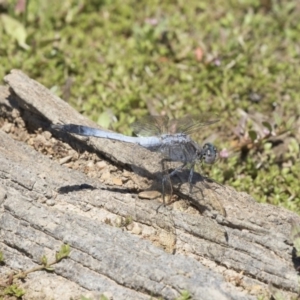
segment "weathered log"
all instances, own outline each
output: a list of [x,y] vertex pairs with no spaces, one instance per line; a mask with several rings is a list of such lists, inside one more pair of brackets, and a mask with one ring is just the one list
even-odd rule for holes
[[[299,288],[299,283],[290,235],[292,221],[300,224],[299,216],[282,208],[258,203],[248,195],[210,181],[204,183],[199,176],[190,196],[187,182],[175,183],[175,192],[190,202],[200,211],[176,209],[176,205],[158,208],[159,204],[156,200],[148,201],[137,199],[137,192],[124,186],[111,186],[89,177],[80,171],[72,170],[25,144],[27,129],[34,135],[44,135],[44,142],[50,144],[55,140],[48,131],[50,123],[62,122],[97,127],[44,87],[19,71],[14,70],[4,78],[8,86],[0,88],[1,123],[4,129],[0,133],[0,201],[2,206],[0,223],[1,229],[0,247],[5,257],[5,266],[0,267],[2,276],[10,269],[26,269],[39,265],[41,256],[45,254],[51,256],[64,243],[70,244],[72,250],[69,257],[56,265],[53,274],[42,271],[31,273],[21,285],[25,286],[27,293],[24,299],[67,299],[81,295],[95,297],[102,294],[112,295],[113,299],[147,299],[153,298],[176,299],[182,290],[187,290],[194,299],[255,299],[259,295],[269,295],[277,290],[286,298],[297,295]],[[133,167],[139,174],[152,180],[153,174],[160,173],[160,165],[156,155],[141,148],[134,148],[134,166],[132,162],[133,147],[128,144],[100,139],[64,135],[52,132],[77,149],[85,149],[98,154],[121,169]],[[16,125],[22,128],[17,137],[10,128]],[[22,129],[25,136],[21,136]]]

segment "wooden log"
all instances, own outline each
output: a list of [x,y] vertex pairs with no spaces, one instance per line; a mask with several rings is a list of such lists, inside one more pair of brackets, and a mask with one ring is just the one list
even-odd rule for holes
[[[292,223],[300,223],[299,216],[282,208],[258,203],[250,196],[212,181],[203,183],[199,176],[190,196],[188,184],[183,181],[175,184],[175,192],[190,202],[198,210],[174,206],[158,207],[160,202],[138,199],[136,190],[125,185],[108,185],[77,170],[70,169],[56,161],[54,155],[40,153],[27,144],[33,139],[41,143],[35,149],[54,149],[56,139],[49,134],[49,124],[58,122],[71,123],[97,127],[44,87],[16,69],[4,78],[8,86],[0,88],[0,123],[3,129],[0,133],[0,201],[2,207],[0,218],[1,233],[0,247],[5,257],[5,266],[0,268],[2,276],[10,269],[26,269],[39,265],[41,256],[45,254],[52,256],[62,243],[68,243],[72,250],[69,257],[56,265],[53,274],[42,271],[31,273],[22,284],[26,289],[28,300],[38,296],[47,299],[64,299],[75,298],[81,295],[96,297],[102,294],[118,299],[148,299],[152,298],[175,299],[186,289],[194,299],[255,299],[260,295],[274,295],[275,291],[282,294],[285,300],[298,294],[299,283],[290,235]],[[135,179],[143,181],[142,175],[150,182],[160,171],[160,164],[156,155],[142,148],[134,147],[125,143],[62,134],[51,132],[56,136],[71,144],[76,149],[84,149],[95,153],[118,169],[119,174],[128,174],[131,167],[140,174]],[[133,152],[136,160],[131,164]],[[145,182],[138,182],[142,187]]]

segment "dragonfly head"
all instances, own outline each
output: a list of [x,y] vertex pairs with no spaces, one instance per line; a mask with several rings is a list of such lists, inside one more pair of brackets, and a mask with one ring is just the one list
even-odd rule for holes
[[216,147],[213,144],[209,143],[205,143],[203,147],[200,154],[200,159],[206,163],[208,164],[212,164],[216,161],[217,157],[217,151]]

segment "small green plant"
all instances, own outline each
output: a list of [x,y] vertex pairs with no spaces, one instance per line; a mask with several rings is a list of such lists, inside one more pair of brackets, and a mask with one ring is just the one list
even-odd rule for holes
[[[69,255],[71,250],[69,245],[63,244],[60,249],[56,254],[55,258],[52,262],[48,263],[48,259],[44,254],[41,258],[41,264],[43,265],[24,271],[20,271],[19,273],[15,274],[8,274],[10,275],[4,278],[0,278],[0,296],[5,295],[9,295],[14,296],[20,298],[25,294],[25,291],[18,287],[16,283],[13,282],[17,280],[18,279],[25,279],[28,274],[34,272],[43,270],[50,271],[50,272],[55,270],[52,266],[56,264],[60,261],[65,258]],[[3,255],[1,252],[2,256],[2,262],[3,260]]]
[[117,217],[115,221],[115,226],[119,228],[120,228],[124,227],[127,228],[128,225],[132,224],[133,220],[131,216],[128,216],[124,217]]
[[66,244],[63,244],[61,247],[60,251],[56,253],[56,259],[55,263],[57,263],[68,256],[69,255],[71,250],[70,251],[70,246]]
[[55,260],[49,263],[48,264],[48,260],[46,256],[42,256],[41,259],[42,266],[40,266],[30,269],[26,271],[20,272],[12,277],[14,278],[12,279],[16,279],[20,278],[24,279],[30,273],[37,271],[44,270],[49,271],[53,271],[54,269],[52,266],[56,264],[60,261],[68,256],[71,250],[69,245],[62,244],[60,251],[56,253],[56,257]]
[[3,252],[0,251],[0,264],[3,264],[4,262],[4,257]]
[[126,227],[131,224],[132,224],[133,220],[132,216],[126,216],[124,220],[123,221],[123,226]]
[[191,295],[187,290],[183,290],[181,293],[181,295],[177,298],[175,299],[178,300],[192,300],[192,296]]
[[4,289],[4,293],[2,294],[7,295],[14,296],[18,298],[22,297],[25,293],[25,291],[17,286],[16,284],[13,284],[9,286]]

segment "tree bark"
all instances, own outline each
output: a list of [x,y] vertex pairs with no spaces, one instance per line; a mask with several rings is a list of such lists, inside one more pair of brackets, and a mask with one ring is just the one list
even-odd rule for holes
[[[178,209],[176,204],[165,207],[155,200],[147,201],[138,199],[137,189],[122,185],[108,185],[77,170],[70,169],[50,156],[34,150],[52,146],[56,137],[62,139],[77,150],[95,153],[122,172],[130,175],[138,186],[145,186],[145,178],[150,182],[160,171],[161,166],[157,155],[139,147],[134,148],[129,144],[101,139],[74,136],[56,132],[49,133],[51,123],[63,122],[98,127],[92,121],[88,120],[44,87],[16,69],[4,78],[7,85],[0,87],[0,126],[0,199],[1,207],[0,224],[1,228],[0,249],[4,253],[5,263],[0,269],[2,278],[11,270],[25,270],[40,265],[40,259],[44,254],[51,258],[63,243],[71,245],[70,256],[56,264],[53,272],[40,271],[29,274],[23,282],[18,283],[28,291],[22,299],[79,299],[81,295],[95,299],[103,294],[114,299],[176,299],[184,289],[195,299],[255,299],[261,295],[269,296],[279,292],[286,299],[296,296],[299,290],[299,281],[290,232],[293,223],[300,223],[299,216],[282,208],[256,202],[251,196],[198,176],[191,195],[183,173],[174,184],[174,192],[198,209]],[[39,140],[39,146],[34,148],[28,145],[29,136]],[[130,167],[140,175],[129,173]]]

